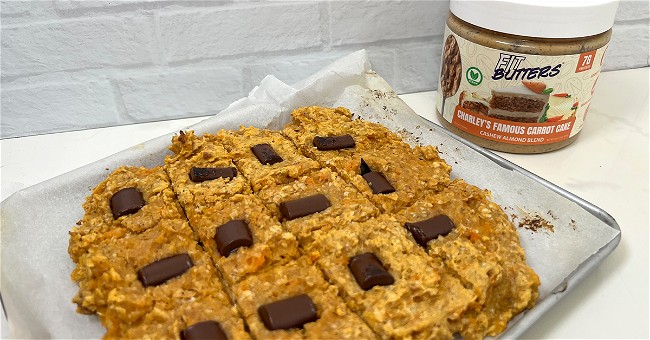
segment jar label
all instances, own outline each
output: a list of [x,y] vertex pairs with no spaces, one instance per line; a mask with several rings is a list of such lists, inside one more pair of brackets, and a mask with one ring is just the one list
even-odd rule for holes
[[546,56],[516,53],[485,47],[462,38],[446,27],[438,89],[437,106],[444,119],[461,130],[484,139],[511,144],[528,145],[551,144],[565,140],[577,134],[583,125],[601,68],[607,45],[595,50],[573,55]]

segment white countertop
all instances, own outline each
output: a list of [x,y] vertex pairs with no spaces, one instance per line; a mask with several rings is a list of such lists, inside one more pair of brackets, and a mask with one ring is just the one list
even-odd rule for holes
[[[648,292],[649,264],[648,246],[649,213],[648,169],[649,161],[649,68],[608,72],[601,75],[585,126],[576,142],[563,149],[546,154],[524,155],[497,153],[503,157],[598,206],[613,216],[620,225],[622,236],[620,244],[608,258],[524,334],[524,338],[648,338],[649,298]],[[182,129],[207,117],[176,120],[0,140],[0,172],[2,200],[17,191],[90,163],[152,138]],[[399,96],[419,114],[435,123],[439,123],[435,113],[435,92],[425,92]],[[2,319],[2,338],[7,337],[6,320]]]

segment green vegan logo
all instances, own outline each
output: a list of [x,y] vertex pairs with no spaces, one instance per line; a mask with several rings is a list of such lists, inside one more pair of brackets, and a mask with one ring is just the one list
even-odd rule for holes
[[466,78],[469,84],[476,86],[480,84],[482,82],[483,78],[482,72],[477,68],[475,67],[471,67],[467,69],[466,74]]

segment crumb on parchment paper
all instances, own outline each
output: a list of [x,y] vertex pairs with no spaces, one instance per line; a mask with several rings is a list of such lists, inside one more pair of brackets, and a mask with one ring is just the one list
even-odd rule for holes
[[[543,217],[541,213],[527,211],[517,206],[517,213],[511,213],[510,216],[513,222],[517,227],[532,231],[532,232],[545,231],[552,233],[554,233],[554,224],[550,222],[547,218]],[[548,210],[545,215],[547,215],[554,220],[558,220],[558,218],[552,210]],[[505,210],[512,209],[511,207],[506,207]]]
[[[520,207],[512,207],[506,206],[503,211],[516,211],[509,214],[511,220],[518,228],[522,228],[533,232],[546,231],[554,233],[555,229],[558,225],[566,223],[558,216],[562,214],[552,210],[549,210],[544,213],[532,212]],[[578,229],[578,224],[575,219],[571,218],[566,226],[570,227],[574,231]]]
[[573,230],[576,230],[577,224],[575,220],[573,219],[571,219],[569,225]]
[[554,225],[540,215],[535,213],[530,215],[525,216],[518,221],[518,227],[530,230],[536,232],[540,230],[546,230],[554,233]]

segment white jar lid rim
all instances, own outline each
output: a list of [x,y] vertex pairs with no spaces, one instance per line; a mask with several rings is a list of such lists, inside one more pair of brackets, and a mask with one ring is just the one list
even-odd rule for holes
[[450,9],[453,14],[462,20],[477,26],[499,32],[523,36],[546,38],[570,38],[585,37],[600,34],[610,29],[613,25],[619,0],[508,0],[492,1],[462,0],[450,0]]

